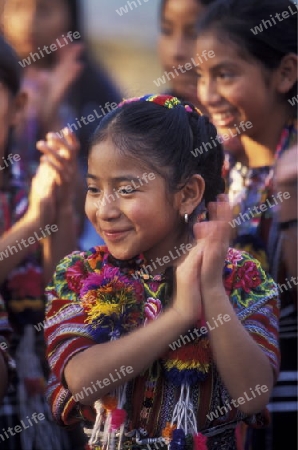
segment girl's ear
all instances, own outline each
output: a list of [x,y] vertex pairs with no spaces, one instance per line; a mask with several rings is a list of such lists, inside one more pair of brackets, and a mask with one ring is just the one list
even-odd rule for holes
[[186,184],[180,191],[180,213],[182,217],[185,214],[191,215],[191,214],[200,203],[203,197],[205,189],[205,182],[201,175],[194,174]]
[[279,93],[284,94],[288,93],[297,81],[297,71],[298,57],[295,53],[290,53],[283,57],[277,70],[278,77],[277,82],[277,89]]
[[21,91],[13,98],[13,102],[11,110],[11,118],[10,125],[16,127],[20,126],[25,116],[25,111],[27,103],[27,99],[28,99],[27,93]]

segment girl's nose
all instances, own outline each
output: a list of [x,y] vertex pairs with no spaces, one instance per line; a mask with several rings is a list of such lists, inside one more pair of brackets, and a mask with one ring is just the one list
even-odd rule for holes
[[209,79],[210,80],[202,80],[200,77],[198,80],[197,91],[197,95],[198,99],[202,104],[204,106],[207,108],[209,107],[216,106],[220,100],[221,97],[216,86],[216,83]]
[[176,36],[172,43],[171,54],[171,56],[173,64],[185,63],[186,57],[187,52],[185,40],[182,35],[178,35],[180,36]]
[[114,191],[113,193],[107,193],[103,195],[100,199],[95,202],[96,210],[96,216],[102,220],[112,220],[118,218],[121,214],[120,208],[119,208],[117,195]]

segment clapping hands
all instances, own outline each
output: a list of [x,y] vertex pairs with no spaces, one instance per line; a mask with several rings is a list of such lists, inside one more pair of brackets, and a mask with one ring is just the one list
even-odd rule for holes
[[212,292],[219,291],[223,291],[223,280],[222,278],[224,263],[229,246],[231,229],[230,222],[232,218],[231,208],[225,195],[220,195],[217,202],[208,203],[209,221],[205,222],[196,223],[193,228],[194,238],[194,246],[176,268],[176,291],[173,306],[178,311],[191,323],[195,323],[201,316],[203,303],[209,299]]

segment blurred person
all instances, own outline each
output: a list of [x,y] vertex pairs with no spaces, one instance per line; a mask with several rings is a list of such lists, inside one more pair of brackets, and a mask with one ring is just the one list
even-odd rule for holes
[[[195,61],[196,51],[196,41],[197,35],[196,26],[199,17],[206,8],[213,0],[162,0],[160,6],[159,22],[160,24],[158,47],[159,58],[163,69],[168,73],[172,72],[174,76],[173,68],[182,68],[175,77],[171,76],[170,87],[170,93],[186,101],[190,101],[198,107],[203,106],[198,103],[196,84],[197,80],[196,67],[192,61]],[[183,70],[183,66],[189,62],[192,66],[191,70]]]
[[[37,130],[39,137],[43,136],[49,131],[58,131],[66,125],[65,120],[69,118],[64,116],[63,106],[70,106],[70,111],[73,116],[71,124],[73,131],[77,132],[82,144],[81,151],[81,156],[85,155],[88,136],[96,127],[99,121],[96,115],[94,121],[86,124],[81,120],[82,116],[86,117],[97,108],[98,115],[106,111],[100,111],[100,106],[108,111],[108,106],[121,99],[120,91],[100,64],[93,59],[87,45],[82,24],[82,12],[79,0],[24,0],[20,2],[16,0],[6,0],[4,7],[4,35],[17,52],[21,60],[29,57],[31,53],[39,53],[34,60],[30,58],[30,65],[26,64],[24,80],[29,89],[37,89],[37,97],[35,107],[38,119]],[[57,51],[51,51],[51,44],[57,45]],[[38,97],[39,92],[43,97]],[[82,123],[77,123],[76,118]]]
[[[280,376],[268,405],[271,422],[265,430],[249,430],[249,442],[254,450],[281,450],[286,438],[297,449],[297,271],[293,277],[293,268],[289,269],[282,247],[282,235],[277,221],[297,221],[296,208],[292,207],[296,200],[294,183],[290,190],[282,190],[290,187],[278,170],[287,159],[294,161],[293,153],[289,149],[297,146],[297,111],[294,100],[297,95],[297,8],[290,0],[246,0],[217,0],[208,10],[200,22],[197,51],[213,49],[215,56],[198,69],[198,95],[220,133],[236,132],[241,127],[240,139],[246,154],[247,165],[235,160],[229,171],[229,195],[234,211],[234,220],[230,223],[234,231],[233,245],[248,252],[260,261],[264,269],[271,274],[278,284],[281,304],[279,325],[281,358]],[[271,26],[267,24],[262,29],[265,19],[271,21]],[[278,219],[278,211],[288,211],[282,215]],[[280,191],[274,187],[275,178]]]
[[[159,22],[160,26],[158,45],[159,58],[163,69],[168,73],[171,78],[169,90],[169,93],[194,104],[204,113],[208,115],[207,111],[198,98],[197,93],[197,65],[205,65],[205,58],[196,51],[197,23],[200,17],[206,10],[208,6],[212,4],[215,0],[162,0],[160,4]],[[239,138],[230,136],[223,144],[226,151],[225,156],[228,164],[231,157],[236,157],[242,161],[246,161],[245,154],[241,145]],[[171,71],[175,75],[174,68],[178,69],[180,67],[181,69],[176,76],[170,75]],[[188,64],[192,65],[191,71],[182,68]]]
[[[25,66],[24,86],[29,96],[25,125],[19,132],[17,147],[26,165],[30,165],[31,175],[35,172],[40,154],[36,151],[35,142],[49,131],[59,131],[66,125],[76,133],[80,141],[79,163],[82,173],[86,168],[86,152],[88,137],[95,129],[102,117],[121,100],[120,91],[100,63],[95,61],[88,48],[82,25],[82,13],[80,0],[12,0],[6,0],[3,13],[4,19],[3,27],[5,36],[18,53],[21,61],[29,58],[29,65]],[[93,232],[88,222],[84,218],[84,181],[79,179],[76,194],[76,206],[80,220],[81,238],[80,242],[82,247],[88,247],[90,242],[94,243],[94,238],[103,243]],[[55,45],[58,49],[51,52],[51,45]]]
[[[10,337],[10,352],[16,363],[16,377],[0,405],[1,450],[65,450],[69,449],[68,436],[54,424],[44,393],[49,370],[45,355],[43,328],[45,316],[45,300],[44,289],[50,278],[58,261],[71,250],[76,249],[77,231],[73,201],[75,167],[79,144],[75,136],[65,130],[62,137],[47,135],[47,139],[36,144],[43,155],[32,182],[24,177],[19,164],[21,159],[19,154],[10,152],[14,128],[21,118],[27,95],[20,91],[22,71],[16,54],[1,35],[0,38],[0,190],[0,295],[4,302],[12,330]],[[6,316],[0,313],[0,334],[9,332]],[[27,418],[36,413],[40,413],[44,419],[38,422],[26,422]],[[14,432],[16,426],[20,426],[23,422],[26,427],[21,431]],[[3,353],[0,364],[3,371]]]

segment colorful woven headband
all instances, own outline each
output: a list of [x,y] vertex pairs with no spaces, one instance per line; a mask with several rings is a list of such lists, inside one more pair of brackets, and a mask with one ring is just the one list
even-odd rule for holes
[[140,97],[135,97],[128,99],[123,100],[118,106],[120,107],[126,104],[138,101],[145,101],[154,102],[154,103],[167,108],[172,109],[178,106],[184,106],[185,110],[190,113],[195,111],[196,112],[200,115],[202,115],[202,112],[197,108],[193,106],[188,105],[184,105],[178,98],[170,95],[160,94],[158,94],[154,95],[150,94]]

